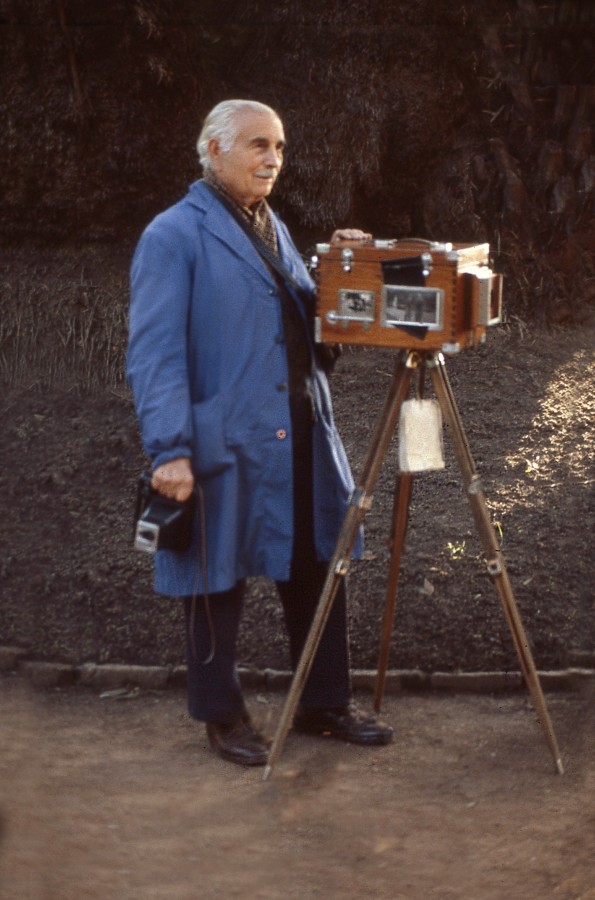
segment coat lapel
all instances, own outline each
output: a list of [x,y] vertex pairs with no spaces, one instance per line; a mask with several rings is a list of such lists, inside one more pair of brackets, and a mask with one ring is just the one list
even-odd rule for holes
[[274,279],[254,246],[242,229],[225,208],[201,181],[195,183],[191,186],[188,198],[189,202],[204,213],[203,227],[226,246],[234,255],[238,256],[260,275],[269,286],[274,286]]
[[[203,223],[204,227],[229,248],[233,253],[246,261],[270,286],[274,284],[274,278],[249,238],[223,205],[202,181],[197,181],[191,186],[187,199],[191,204],[204,213],[205,217]],[[304,268],[296,263],[296,249],[287,236],[285,229],[279,226],[279,221],[273,212],[273,219],[276,230],[280,258],[291,274],[306,292],[313,290],[313,285]]]

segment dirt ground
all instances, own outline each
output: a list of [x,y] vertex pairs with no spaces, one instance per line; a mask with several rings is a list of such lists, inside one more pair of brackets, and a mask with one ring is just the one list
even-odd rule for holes
[[[366,749],[290,733],[283,752],[266,783],[260,770],[243,769],[221,761],[206,747],[204,730],[186,717],[183,693],[93,693],[79,688],[33,693],[21,679],[4,677],[0,699],[2,723],[0,765],[2,840],[0,847],[0,894],[7,900],[200,900],[247,897],[269,900],[341,897],[350,900],[589,900],[595,899],[595,777],[593,683],[576,692],[549,694],[548,701],[567,773],[557,774],[526,696],[469,696],[404,694],[388,698],[382,715],[395,726],[395,742],[389,747]],[[284,701],[281,694],[251,694],[248,703],[258,721],[273,733]],[[370,698],[363,694],[358,701],[367,708]]]
[[[348,900],[595,900],[595,731],[592,681],[578,691],[546,695],[567,774],[558,776],[529,699],[524,692],[495,696],[404,693],[386,698],[384,715],[397,729],[393,746],[366,750],[291,734],[271,778],[226,764],[208,750],[203,729],[187,719],[183,693],[127,691],[103,694],[79,687],[35,693],[22,678],[3,677],[0,695],[0,896],[9,900],[205,900],[246,896],[266,900],[344,897]],[[150,590],[150,561],[131,549],[131,511],[135,480],[143,463],[130,397],[125,386],[90,391],[53,384],[33,369],[5,387],[1,403],[0,490],[10,515],[0,519],[2,598],[0,613],[1,642],[24,649],[32,659],[178,665],[184,660],[181,609]],[[449,360],[448,371],[539,670],[574,665],[593,668],[595,641],[592,577],[595,326],[545,331],[515,320],[491,332],[486,345]],[[487,576],[446,434],[446,469],[416,477],[389,666],[394,669],[511,671],[519,668],[493,586]],[[352,667],[374,669],[384,599],[395,466],[394,446],[383,469],[366,522],[366,555],[351,570],[349,607]],[[355,473],[361,466],[373,423],[390,381],[394,355],[388,350],[345,351],[333,379],[336,415]],[[250,586],[238,659],[246,667],[287,669],[287,649],[278,605],[270,586],[257,580]],[[284,695],[251,693],[248,705],[270,733],[275,731]]]
[[[0,604],[0,643],[24,648],[32,658],[79,664],[86,662],[176,666],[184,662],[182,609],[178,602],[152,594],[150,558],[132,549],[132,514],[136,479],[145,464],[130,396],[125,384],[85,390],[74,382],[52,385],[49,374],[32,367],[6,386],[0,400],[0,498],[9,515],[0,517],[2,600]],[[575,665],[594,667],[595,650],[592,577],[593,461],[595,450],[595,324],[548,330],[514,320],[490,330],[486,345],[462,352],[446,365],[537,665],[542,670]],[[473,520],[445,428],[446,469],[415,477],[389,667],[434,671],[518,671],[519,666],[493,584],[487,574]],[[349,578],[349,618],[352,667],[366,669],[376,667],[389,561],[389,544],[396,465],[396,440],[385,461],[366,520],[366,554],[353,564]],[[394,350],[346,347],[331,381],[336,417],[354,473],[360,472],[372,429],[389,386],[394,365]],[[247,667],[288,669],[288,653],[282,616],[273,586],[260,578],[251,583],[240,638],[238,661]],[[43,260],[52,294],[62,302],[78,260]],[[91,309],[102,309],[100,271],[106,259],[88,257],[82,290]],[[51,360],[56,334],[48,325],[48,344],[40,343],[38,365]],[[126,307],[124,267],[110,285]],[[80,359],[72,358],[73,371],[80,371]],[[113,369],[121,375],[121,360]]]

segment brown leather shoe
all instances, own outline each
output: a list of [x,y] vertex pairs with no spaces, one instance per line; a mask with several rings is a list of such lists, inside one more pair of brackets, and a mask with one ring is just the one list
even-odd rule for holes
[[207,723],[206,728],[211,747],[223,758],[239,765],[250,766],[265,765],[268,760],[268,754],[269,742],[254,727],[247,716],[233,723]]
[[394,732],[392,727],[372,716],[367,716],[354,706],[350,705],[339,709],[301,710],[297,713],[294,722],[294,729],[301,733],[325,736],[351,743],[363,745],[384,745],[391,742]]

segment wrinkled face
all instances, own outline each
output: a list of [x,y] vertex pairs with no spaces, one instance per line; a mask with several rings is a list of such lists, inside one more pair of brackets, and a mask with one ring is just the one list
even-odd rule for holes
[[246,109],[237,114],[238,133],[232,148],[226,152],[215,138],[209,142],[208,151],[214,173],[236,201],[244,207],[249,207],[270,194],[282,165],[285,141],[282,123],[273,113]]

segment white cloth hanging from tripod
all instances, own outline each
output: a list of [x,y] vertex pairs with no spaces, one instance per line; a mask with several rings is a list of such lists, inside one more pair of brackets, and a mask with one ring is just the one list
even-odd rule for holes
[[442,416],[440,406],[435,399],[413,399],[402,402],[399,423],[399,468],[401,472],[417,472],[441,469],[445,466],[443,450]]

